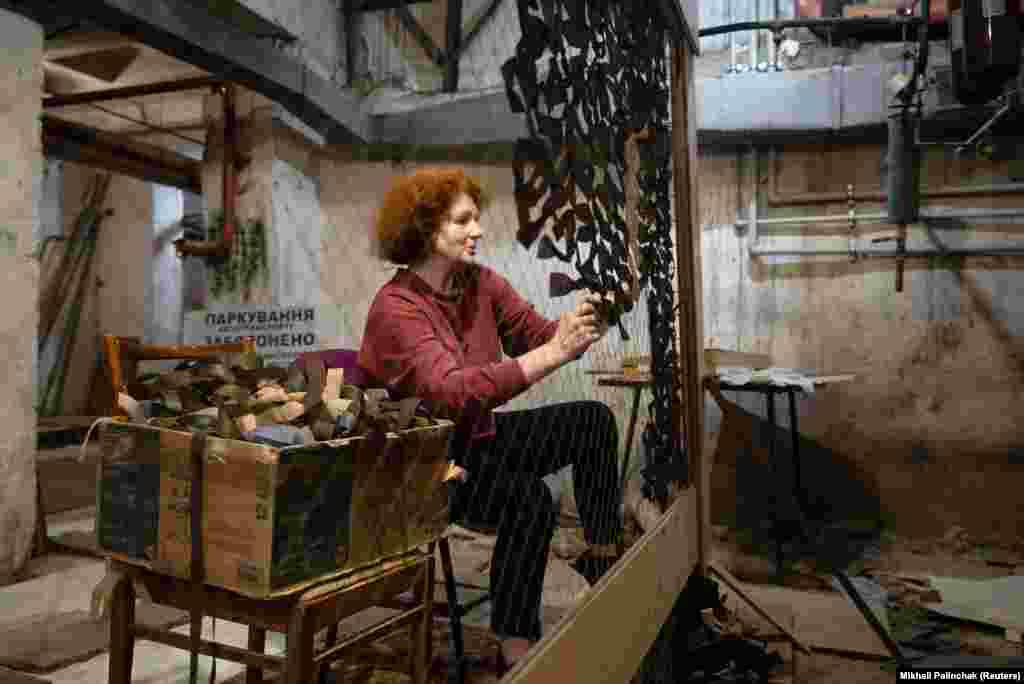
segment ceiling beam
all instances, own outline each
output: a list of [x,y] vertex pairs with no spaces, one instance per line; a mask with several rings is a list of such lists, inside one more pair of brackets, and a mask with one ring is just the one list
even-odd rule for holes
[[332,143],[362,142],[367,140],[369,125],[360,96],[342,90],[338,84],[328,81],[297,60],[278,50],[270,40],[254,36],[212,15],[200,6],[178,0],[91,0],[87,2],[69,3],[58,0],[0,0],[0,6],[42,21],[56,13],[69,14],[104,29],[131,36],[147,45],[209,72],[211,76],[234,82],[281,104],[305,124]]
[[44,116],[42,126],[44,153],[48,157],[74,162],[147,181],[178,188],[201,195],[201,163],[161,147],[140,142],[48,116]]
[[424,142],[441,145],[465,145],[469,144],[512,141],[529,135],[525,121],[525,114],[511,112],[506,93],[502,90],[469,97],[455,97],[447,96],[434,104],[409,111],[389,112],[383,109],[376,111],[372,117],[372,141],[381,143],[420,144]]
[[117,99],[127,99],[163,93],[178,92],[216,87],[223,84],[223,80],[207,77],[196,77],[164,82],[157,82],[125,87],[113,88],[62,95],[54,95],[43,98],[43,108],[50,108],[70,106]]

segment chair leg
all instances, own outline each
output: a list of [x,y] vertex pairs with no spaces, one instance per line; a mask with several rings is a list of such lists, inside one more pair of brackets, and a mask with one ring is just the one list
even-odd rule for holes
[[413,644],[412,655],[413,661],[411,670],[414,684],[428,684],[432,665],[433,617],[434,565],[433,546],[431,543],[430,548],[430,556],[425,565],[423,576],[415,592],[417,600],[417,604],[420,608],[420,618],[412,627]]
[[[264,628],[249,626],[248,631],[248,650],[261,654],[265,652],[266,632]],[[262,668],[247,665],[246,669],[245,684],[263,684],[263,673]]]
[[110,648],[108,672],[108,684],[130,684],[133,661],[134,639],[133,629],[135,620],[135,604],[136,598],[134,586],[130,578],[122,576],[116,583],[112,591],[112,597],[110,621]]
[[305,604],[300,599],[294,608],[287,636],[287,650],[284,676],[280,680],[282,684],[310,684],[313,667],[313,634],[309,624],[308,615]]
[[[337,643],[338,633],[338,623],[333,623],[326,628],[325,649],[329,649]],[[330,672],[331,667],[329,663],[324,663],[321,667],[319,673],[318,684],[329,684]]]
[[448,605],[447,609],[456,665],[456,684],[465,684],[466,678],[466,661],[464,647],[464,638],[462,624],[462,616],[463,612],[458,596],[457,586],[454,574],[449,541],[446,537],[442,537],[439,541],[442,569],[445,583],[446,597]]

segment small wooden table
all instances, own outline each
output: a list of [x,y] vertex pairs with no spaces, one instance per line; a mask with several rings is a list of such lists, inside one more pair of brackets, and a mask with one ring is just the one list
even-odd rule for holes
[[[302,584],[294,591],[258,600],[206,584],[197,587],[191,582],[111,558],[111,570],[117,577],[112,590],[110,654],[108,684],[130,684],[135,639],[144,639],[191,651],[194,643],[188,636],[135,623],[135,582],[143,586],[153,602],[188,611],[199,605],[204,615],[249,625],[248,649],[199,639],[197,653],[246,665],[246,684],[262,684],[264,669],[278,670],[280,684],[307,684],[324,681],[329,663],[402,628],[411,627],[414,644],[410,667],[415,684],[427,684],[432,656],[432,619],[434,576],[434,543],[426,553],[417,551],[311,586]],[[338,622],[371,606],[399,607],[403,611],[336,644]],[[266,630],[287,630],[287,653],[283,656],[264,654]],[[314,654],[314,634],[327,627],[327,648]],[[411,607],[398,605],[397,597],[412,588],[415,600]]]
[[631,457],[632,447],[641,398],[644,390],[652,384],[653,376],[649,373],[631,373],[609,372],[600,374],[598,381],[599,386],[621,387],[631,389],[633,393],[632,402],[622,460],[622,470],[620,480],[620,491],[624,492]]
[[[770,426],[769,446],[769,463],[775,466],[777,420],[776,416],[775,397],[784,393],[789,399],[790,430],[792,443],[793,491],[800,515],[806,520],[809,507],[806,494],[802,484],[799,450],[799,435],[798,416],[796,408],[796,395],[804,391],[799,385],[776,385],[764,382],[750,382],[739,384],[721,381],[717,376],[706,376],[705,387],[718,399],[722,390],[764,394],[766,403],[766,416]],[[807,378],[815,387],[851,381],[855,375],[835,375],[833,376],[808,376]],[[782,567],[782,542],[777,537],[776,558],[778,566]],[[778,518],[776,509],[776,526],[778,526]]]
[[[703,383],[724,409],[722,390],[759,393],[765,396],[768,422],[770,426],[769,449],[769,462],[775,468],[776,438],[777,426],[775,404],[775,396],[785,393],[789,399],[790,426],[792,445],[793,485],[795,498],[800,518],[799,522],[801,535],[807,538],[806,523],[808,512],[807,498],[800,476],[799,445],[799,431],[796,407],[796,395],[804,390],[798,385],[780,385],[751,381],[743,384],[723,382],[716,376],[708,376]],[[844,571],[835,569],[834,574],[853,603],[898,662],[903,662],[903,656],[897,644],[861,596]],[[856,378],[855,374],[806,377],[816,387],[848,382]],[[782,573],[783,563],[781,534],[776,530],[776,560],[778,572]],[[776,529],[779,524],[778,508],[776,506]]]

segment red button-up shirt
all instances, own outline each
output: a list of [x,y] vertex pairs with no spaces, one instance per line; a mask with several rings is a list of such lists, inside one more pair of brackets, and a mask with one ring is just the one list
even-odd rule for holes
[[460,295],[448,296],[439,293],[417,275],[403,268],[377,293],[370,309],[358,362],[375,380],[386,386],[395,398],[419,397],[457,419],[469,400],[475,398],[485,410],[473,430],[473,438],[492,436],[494,432],[492,409],[506,402],[527,389],[528,383],[517,361],[502,356],[517,357],[545,343],[554,336],[558,322],[546,319],[515,291],[507,280],[489,268],[471,265],[467,282]]

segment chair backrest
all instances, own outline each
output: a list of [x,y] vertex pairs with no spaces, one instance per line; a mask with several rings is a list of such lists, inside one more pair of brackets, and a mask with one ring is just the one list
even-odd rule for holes
[[379,386],[364,369],[358,365],[358,350],[346,349],[327,349],[314,352],[301,353],[292,366],[304,369],[307,362],[322,362],[327,369],[342,368],[345,372],[345,383],[365,389]]
[[110,408],[112,415],[125,415],[118,402],[118,393],[126,392],[128,383],[136,379],[138,361],[171,360],[192,360],[215,359],[226,353],[247,353],[256,351],[255,339],[248,338],[240,342],[214,345],[185,345],[159,346],[142,344],[138,337],[122,337],[106,334],[104,338],[104,349],[109,377],[113,391]]

